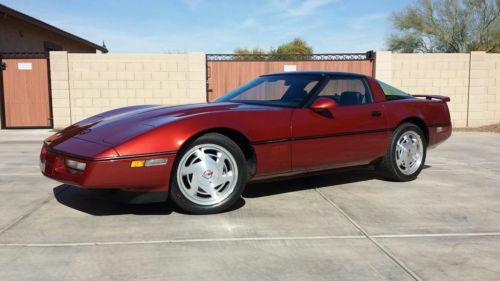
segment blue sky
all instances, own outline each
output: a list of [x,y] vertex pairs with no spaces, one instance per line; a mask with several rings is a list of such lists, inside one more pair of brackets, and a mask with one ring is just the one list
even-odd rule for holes
[[385,46],[385,39],[392,29],[389,20],[391,13],[405,7],[412,0],[381,0],[377,1],[363,0],[273,0],[263,1],[183,0],[104,1],[92,0],[0,0],[3,4],[99,44],[104,40],[110,52],[126,53],[147,52],[179,52],[200,51],[210,53],[230,53],[237,47],[259,48],[268,49],[300,36],[311,45],[316,53],[347,52],[363,52],[369,50],[383,50]]

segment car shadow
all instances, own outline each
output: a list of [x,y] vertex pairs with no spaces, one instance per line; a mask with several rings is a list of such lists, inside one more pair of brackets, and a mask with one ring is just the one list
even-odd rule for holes
[[96,216],[125,215],[125,214],[146,215],[168,215],[173,211],[169,204],[161,203],[142,204],[140,205],[127,204],[101,198],[98,193],[91,190],[88,190],[73,186],[64,184],[54,188],[53,190],[56,200],[60,203],[76,210]]
[[[379,180],[393,182],[393,180],[385,178],[372,168],[368,167],[366,168],[351,168],[319,173],[320,174],[303,175],[291,178],[271,180],[264,182],[257,182],[248,184],[242,195],[243,198],[255,198],[305,190],[324,187],[334,187],[339,185],[376,179]],[[424,165],[422,169],[427,169],[431,167],[430,165]]]
[[246,188],[242,196],[245,198],[255,198],[305,190],[322,187],[333,186],[382,178],[374,171],[369,169],[357,169],[353,170],[334,171],[327,173],[309,175],[279,180],[275,180],[263,182],[250,183]]
[[[138,215],[168,215],[174,212],[189,215],[189,214],[178,208],[170,202],[165,202],[138,204],[129,204],[116,201],[108,197],[103,197],[101,193],[97,191],[85,189],[69,185],[64,184],[54,188],[53,191],[55,197],[58,202],[68,207],[91,215],[98,216],[125,215],[129,214]],[[245,205],[245,200],[241,197],[236,203],[224,212],[228,212],[233,211],[242,207]]]
[[[245,204],[245,198],[256,198],[317,188],[326,187],[334,187],[340,185],[376,179],[388,181],[372,169],[367,168],[365,169],[358,169],[344,170],[312,175],[303,175],[298,177],[261,182],[257,182],[248,184],[240,199],[231,207],[223,212],[230,212],[242,208]],[[170,202],[166,202],[142,204],[127,204],[101,197],[98,192],[64,184],[54,188],[53,191],[55,197],[58,202],[66,206],[82,212],[96,216],[127,215],[127,214],[140,215],[168,215],[174,212],[189,215]],[[432,166],[426,165],[422,169],[430,168]]]

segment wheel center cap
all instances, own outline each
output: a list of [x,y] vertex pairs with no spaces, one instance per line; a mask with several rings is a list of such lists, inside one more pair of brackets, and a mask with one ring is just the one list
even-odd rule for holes
[[213,177],[214,172],[211,170],[206,170],[202,175],[204,178],[209,179]]

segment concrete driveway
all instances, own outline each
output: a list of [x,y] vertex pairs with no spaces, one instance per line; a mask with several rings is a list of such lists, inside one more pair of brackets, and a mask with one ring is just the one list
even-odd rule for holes
[[371,171],[353,171],[249,186],[242,199],[233,211],[211,216],[191,216],[174,211],[166,204],[129,206],[98,199],[91,192],[63,185],[43,177],[38,171],[37,160],[41,142],[46,132],[2,132],[0,137],[0,280],[308,280],[500,280],[500,135],[485,133],[455,133],[449,141],[429,153],[426,168],[417,180],[409,183],[398,183],[381,180]]

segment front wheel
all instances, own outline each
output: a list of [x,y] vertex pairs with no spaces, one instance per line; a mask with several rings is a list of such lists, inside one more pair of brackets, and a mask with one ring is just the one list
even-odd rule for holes
[[242,193],[248,177],[248,173],[243,152],[241,150],[235,142],[223,135],[215,133],[210,133],[200,137],[193,142],[180,152],[174,166],[171,182],[170,197],[175,204],[185,211],[195,214],[208,214],[220,212],[230,207],[239,199]]
[[387,153],[381,162],[378,166],[378,170],[385,176],[390,179],[398,181],[410,181],[415,179],[421,171],[424,165],[426,157],[426,140],[421,128],[411,123],[403,123],[394,131]]

